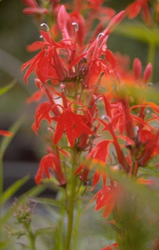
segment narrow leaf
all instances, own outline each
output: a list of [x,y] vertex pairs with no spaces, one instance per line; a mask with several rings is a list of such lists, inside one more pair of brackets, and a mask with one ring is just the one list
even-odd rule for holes
[[64,204],[61,202],[60,201],[48,198],[32,198],[28,197],[30,200],[36,203],[44,204],[45,205],[49,205],[62,208],[65,208]]
[[38,230],[34,233],[35,238],[36,237],[44,233],[47,233],[49,231],[51,232],[56,229],[53,227],[45,227],[47,228],[42,228]]
[[3,158],[3,156],[7,148],[14,136],[17,132],[22,124],[24,120],[24,117],[21,118],[14,124],[10,127],[9,132],[10,132],[14,135],[9,137],[4,137],[1,139],[0,146],[0,158]]
[[16,84],[17,80],[13,80],[13,81],[4,87],[2,88],[0,88],[0,96],[7,92],[8,91]]
[[140,171],[141,171],[146,174],[152,176],[154,176],[159,177],[159,169],[155,169],[157,168],[146,166],[148,167],[144,168],[140,167]]
[[17,181],[11,186],[3,193],[2,198],[0,205],[0,206],[11,198],[13,194],[15,194],[16,191],[24,184],[30,179],[28,178],[30,177],[26,176],[25,177]]

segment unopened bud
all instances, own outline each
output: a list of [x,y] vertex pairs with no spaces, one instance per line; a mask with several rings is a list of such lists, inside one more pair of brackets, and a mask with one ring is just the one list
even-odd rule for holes
[[152,67],[151,63],[149,63],[146,68],[144,72],[143,78],[144,82],[148,82],[149,78],[150,79],[152,72]]
[[141,61],[137,58],[134,59],[133,67],[134,75],[136,80],[138,80],[141,74],[142,66],[142,65]]

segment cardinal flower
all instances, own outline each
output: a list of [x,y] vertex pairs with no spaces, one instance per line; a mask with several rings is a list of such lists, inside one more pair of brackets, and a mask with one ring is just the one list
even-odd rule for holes
[[77,138],[84,133],[90,134],[94,134],[94,133],[84,122],[85,118],[84,115],[79,114],[72,111],[71,106],[72,103],[70,103],[70,105],[68,107],[64,108],[62,106],[63,110],[63,111],[60,116],[52,118],[57,122],[57,123],[53,140],[53,144],[56,145],[61,138],[63,133],[64,132],[65,132],[69,143],[72,148],[74,147],[74,143],[76,138]]
[[40,124],[43,119],[47,120],[49,124],[50,124],[52,120],[51,119],[50,112],[52,107],[50,103],[48,102],[44,103],[43,103],[39,105],[36,111],[35,116],[35,121],[33,125],[32,124],[32,128],[36,134],[38,132],[36,131],[40,128]]
[[59,183],[59,185],[64,186],[66,184],[66,180],[62,172],[61,164],[60,162],[59,151],[57,147],[55,153],[49,153],[49,154],[44,156],[41,160],[39,168],[35,178],[36,184],[37,182],[38,186],[43,178],[44,180],[45,174],[47,178],[50,178],[52,173]]
[[108,216],[112,211],[115,206],[115,205],[119,198],[119,194],[121,193],[121,188],[118,186],[104,186],[93,198],[91,201],[91,202],[96,199],[96,204],[95,209],[96,211],[102,208],[104,208],[103,216],[104,218],[108,217]]
[[[90,170],[94,165],[99,164],[100,168],[100,169],[97,168],[94,175],[93,180],[92,186],[94,189],[94,187],[98,182],[100,178],[100,175],[102,175],[103,179],[103,183],[106,184],[106,174],[104,170],[104,169],[106,166],[107,159],[109,155],[108,151],[109,147],[109,144],[113,141],[109,140],[103,140],[96,145],[88,155],[86,159],[80,166],[76,171],[75,174],[77,174],[83,171],[80,177],[81,180],[86,182],[87,180],[88,174]],[[103,167],[103,172],[102,170]]]
[[49,11],[45,8],[42,8],[38,6],[37,2],[34,0],[22,0],[24,4],[28,5],[30,7],[25,8],[23,11],[24,14],[28,15],[32,15],[32,14],[36,15],[41,14],[47,14],[48,12]]
[[71,48],[71,45],[67,43],[69,42],[67,41],[63,41],[63,40],[57,43],[54,41],[50,34],[48,26],[46,24],[42,24],[42,26],[46,26],[47,32],[41,30],[40,32],[42,37],[45,40],[36,42],[29,46],[28,47],[28,51],[33,51],[41,49],[41,51],[33,58],[29,61],[23,64],[22,69],[22,71],[29,66],[25,74],[24,79],[26,83],[29,76],[36,69],[36,73],[40,81],[44,83],[50,79],[58,79],[62,81],[67,75],[67,71],[66,71],[64,63],[59,54],[59,49],[67,49]]
[[137,0],[135,1],[129,5],[128,6],[126,9],[126,12],[129,18],[132,19],[138,15],[141,10],[142,10],[142,11],[144,18],[149,25],[150,21],[150,15],[149,11],[148,2],[150,0]]

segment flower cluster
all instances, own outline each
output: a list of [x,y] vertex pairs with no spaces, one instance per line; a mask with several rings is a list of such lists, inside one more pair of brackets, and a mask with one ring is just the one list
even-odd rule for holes
[[[114,10],[102,6],[102,1],[96,1],[88,0],[83,6],[81,1],[74,1],[72,5],[63,6],[57,1],[50,1],[52,8],[48,10],[44,6],[39,7],[34,0],[30,1],[23,1],[30,7],[25,9],[24,13],[37,15],[41,14],[52,15],[57,18],[56,31],[61,32],[61,40],[57,40],[55,28],[42,22],[40,32],[42,40],[28,46],[29,51],[40,50],[33,58],[22,66],[22,70],[27,69],[24,77],[26,84],[31,73],[35,71],[36,77],[35,82],[39,90],[27,101],[38,101],[44,95],[48,100],[38,105],[35,115],[35,121],[32,127],[35,133],[37,133],[43,120],[47,120],[49,133],[47,153],[42,159],[35,180],[38,185],[45,178],[50,178],[67,191],[71,182],[75,184],[74,179],[80,179],[73,188],[79,190],[81,183],[90,182],[93,190],[102,176],[103,186],[95,195],[91,201],[96,200],[95,211],[104,208],[103,216],[106,217],[120,206],[121,197],[125,191],[121,185],[113,178],[108,170],[114,171],[118,170],[133,178],[138,178],[138,171],[140,167],[145,168],[150,161],[159,153],[159,107],[154,103],[147,100],[147,93],[153,89],[149,82],[152,72],[152,66],[149,62],[144,71],[140,60],[135,58],[132,70],[127,70],[127,59],[119,54],[115,54],[107,48],[107,41],[110,35],[126,15],[130,18],[135,17],[141,9],[147,22],[151,22],[148,7],[148,1],[137,0],[127,7],[126,12],[122,11],[116,15]],[[91,38],[87,34],[95,17],[102,22],[95,30]],[[88,10],[89,19],[86,23],[82,13]],[[103,249],[118,249],[118,243],[112,245]],[[151,183],[152,180],[138,179],[138,183]],[[65,161],[71,162],[71,169],[66,167]],[[72,202],[76,195],[72,190]],[[93,177],[90,181],[90,174],[93,170]],[[70,180],[70,171],[72,171],[72,180]],[[105,21],[108,26],[103,27]],[[72,203],[68,200],[68,204]]]

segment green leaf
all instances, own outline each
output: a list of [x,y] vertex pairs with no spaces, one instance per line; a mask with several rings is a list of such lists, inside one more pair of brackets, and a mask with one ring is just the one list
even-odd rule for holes
[[50,231],[51,232],[56,229],[53,227],[45,227],[47,228],[42,228],[38,230],[34,233],[35,238],[36,237],[44,233],[46,233]]
[[16,84],[17,80],[13,80],[11,83],[6,86],[2,88],[0,88],[0,96],[6,93],[7,92]]
[[19,237],[16,237],[19,239],[21,236],[26,235],[26,231],[22,230],[24,231],[20,230],[18,230],[14,229],[7,225],[5,225],[5,226],[8,231],[8,235],[11,236],[15,235]]
[[2,248],[5,247],[8,242],[7,240],[5,241],[0,242],[0,249],[4,249]]
[[28,197],[30,200],[36,203],[44,204],[45,205],[49,205],[61,208],[65,208],[65,205],[61,202],[60,201],[48,198],[32,198]]
[[24,117],[21,118],[14,124],[10,127],[9,132],[13,133],[13,136],[8,137],[4,137],[1,139],[0,146],[0,158],[2,159],[5,152],[7,148],[14,136],[17,132],[21,126],[24,120]]
[[148,167],[144,168],[140,167],[140,171],[141,171],[146,174],[151,176],[155,176],[159,178],[159,169],[155,169],[157,168],[146,166]]
[[14,193],[24,184],[29,180],[29,176],[25,176],[25,177],[17,181],[11,186],[3,193],[1,201],[0,206],[11,198]]
[[135,105],[138,104],[138,101],[143,99],[144,100],[148,102],[152,102],[158,105],[159,105],[159,89],[157,87],[149,86],[140,86],[133,85],[129,86],[124,86],[119,89],[120,93],[120,95],[124,97],[129,95],[130,96],[132,97],[131,104],[131,105]]
[[159,46],[159,34],[158,29],[154,28],[149,29],[148,27],[138,22],[126,22],[121,24],[120,24],[116,30],[113,32],[115,32],[124,36],[132,38],[149,44],[152,43],[157,46]]

